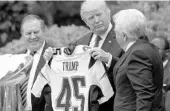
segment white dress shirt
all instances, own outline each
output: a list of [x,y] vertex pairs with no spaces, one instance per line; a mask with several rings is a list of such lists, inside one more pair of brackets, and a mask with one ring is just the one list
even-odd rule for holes
[[137,41],[133,41],[129,43],[125,49],[125,53],[133,44]]
[[[102,35],[101,36],[100,35],[101,39],[99,42],[99,48],[101,48],[108,34],[112,28],[112,24],[110,23],[108,28],[106,32]],[[94,47],[96,40],[95,42],[97,35],[95,34],[94,33],[90,42],[90,46],[89,44],[90,47]],[[109,67],[110,67],[112,59],[112,56],[109,52],[109,60],[107,64],[106,62],[106,66]]]
[[[30,73],[28,82],[27,91],[27,104],[25,108],[25,110],[32,110],[31,97],[31,89],[33,82],[36,70],[40,59],[40,57],[42,53],[43,48],[45,43],[43,43],[42,47],[37,51],[33,58],[33,63]],[[30,51],[27,52],[30,54]]]
[[[106,32],[102,35],[101,36],[100,35],[101,39],[99,42],[99,48],[101,48],[108,34],[112,28],[112,24],[110,23],[108,28]],[[96,41],[95,41],[97,36],[99,35],[93,34],[92,38],[90,42],[90,47],[94,47]]]

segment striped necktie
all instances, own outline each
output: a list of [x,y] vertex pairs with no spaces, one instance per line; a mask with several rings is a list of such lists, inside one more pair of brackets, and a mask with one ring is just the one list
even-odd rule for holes
[[26,77],[21,84],[20,90],[21,88],[21,94],[22,104],[24,107],[25,109],[26,105],[26,98],[27,92],[27,88],[29,77],[30,76],[26,76]]
[[94,48],[95,47],[99,47],[99,43],[101,39],[100,35],[99,37],[98,35],[95,40]]
[[[21,83],[20,90],[21,90],[21,94],[22,104],[24,108],[25,108],[27,104],[27,99],[26,101],[27,95],[27,87],[29,78],[29,74],[32,66],[33,60],[29,61],[29,62],[27,66],[28,67],[30,67],[29,73],[28,71],[25,78]],[[31,52],[30,55],[34,56],[35,52]]]

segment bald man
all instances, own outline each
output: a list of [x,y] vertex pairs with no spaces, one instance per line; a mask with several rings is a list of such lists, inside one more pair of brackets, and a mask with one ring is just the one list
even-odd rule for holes
[[157,46],[159,50],[159,52],[163,62],[164,72],[163,86],[164,88],[162,89],[164,89],[165,109],[166,111],[170,111],[170,57],[168,56],[169,54],[169,50],[170,48],[168,40],[166,38],[162,38],[158,37],[159,38],[155,38],[150,42],[153,44]]

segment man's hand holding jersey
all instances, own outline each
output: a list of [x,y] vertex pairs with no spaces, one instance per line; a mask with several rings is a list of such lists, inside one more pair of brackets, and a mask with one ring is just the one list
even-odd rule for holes
[[45,50],[45,51],[43,55],[43,58],[46,60],[44,61],[48,61],[52,58],[53,54],[53,48],[49,47]]
[[[50,47],[48,47],[45,51],[43,56],[45,60],[45,61],[49,61],[52,57],[54,53],[54,48]],[[73,52],[75,48],[75,44],[74,43],[70,43],[68,46],[69,52],[72,53]]]
[[99,48],[92,48],[90,52],[91,56],[96,60],[99,60],[105,63],[109,63],[110,57],[112,58],[111,54],[106,52],[103,50]]

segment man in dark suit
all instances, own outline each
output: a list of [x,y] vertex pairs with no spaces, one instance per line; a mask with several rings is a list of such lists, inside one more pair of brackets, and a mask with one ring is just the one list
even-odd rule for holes
[[161,105],[162,96],[163,74],[163,68],[162,61],[157,48],[154,45],[150,44],[146,36],[146,19],[142,12],[139,11],[135,9],[126,9],[128,10],[123,10],[117,13],[113,18],[115,23],[115,27],[116,37],[118,41],[118,42],[125,52],[125,53],[117,62],[113,70],[114,79],[116,90],[116,94],[114,104],[114,111],[163,111],[163,107]]
[[[26,46],[27,51],[24,52],[27,54],[21,54],[21,56],[23,55],[26,60],[21,63],[17,69],[13,72],[9,72],[6,76],[1,79],[0,83],[1,89],[0,88],[1,94],[1,98],[0,103],[2,106],[3,111],[12,111],[16,110],[21,111],[53,111],[51,103],[51,95],[50,90],[51,90],[49,86],[45,86],[42,92],[42,96],[39,98],[37,98],[33,95],[31,95],[31,89],[39,73],[39,72],[44,65],[45,61],[42,56],[43,56],[44,51],[48,46],[48,44],[42,38],[42,36],[45,31],[45,25],[43,20],[39,17],[35,15],[28,15],[26,16],[25,16],[21,24],[21,34]],[[3,92],[7,90],[2,91],[4,88],[10,89],[12,91]],[[3,95],[2,93],[7,94],[7,97],[2,97]],[[4,101],[9,104],[3,104],[2,101]],[[10,99],[8,97],[14,97]],[[29,65],[26,64],[30,63],[29,64]],[[4,100],[1,99],[5,98],[4,99]]]
[[161,56],[163,63],[164,72],[163,87],[163,91],[164,97],[163,95],[163,100],[165,107],[165,111],[169,111],[170,109],[170,61],[169,50],[170,48],[169,43],[167,39],[168,38],[158,37],[153,39],[152,39],[151,43],[158,47],[160,56]]
[[37,98],[32,94],[31,93],[31,89],[36,79],[38,74],[45,63],[45,59],[44,61],[43,56],[44,51],[48,46],[45,42],[42,36],[45,31],[45,25],[43,20],[39,17],[35,15],[27,15],[23,20],[21,26],[21,32],[22,36],[25,41],[28,51],[29,52],[34,52],[33,58],[33,62],[32,67],[29,73],[29,77],[27,85],[27,95],[26,99],[25,110],[32,111],[53,111],[51,103],[51,90],[49,86],[48,85],[44,87],[42,94],[43,95],[39,98]]
[[[115,92],[115,90],[112,73],[113,70],[112,70],[116,62],[111,58],[114,57],[112,56],[120,58],[123,53],[123,51],[120,47],[116,39],[114,30],[114,23],[111,23],[110,12],[111,14],[110,10],[107,5],[104,1],[97,1],[99,2],[91,1],[87,1],[83,3],[82,2],[80,14],[82,19],[90,29],[91,31],[77,41],[77,45],[81,44],[82,45],[87,45],[93,47],[94,47],[91,52],[92,57],[96,60],[100,60],[100,61],[104,62],[108,70],[106,71],[109,73],[107,73],[109,80],[111,83],[113,89]],[[101,111],[105,110],[105,108],[109,109],[109,111],[113,111],[113,108],[114,94],[113,97],[108,100],[108,101],[104,103],[99,105],[99,110]],[[98,38],[100,38],[99,44],[98,42]],[[95,101],[91,101],[92,104]],[[97,46],[95,45],[98,44]]]
[[[91,32],[87,34],[77,41],[77,44],[90,45],[88,46],[94,47],[91,52],[91,56],[96,60],[100,60],[100,61],[104,62],[108,70],[106,71],[109,73],[107,73],[109,80],[111,83],[113,89],[115,92],[115,90],[112,73],[113,70],[112,70],[116,62],[111,58],[113,57],[117,57],[119,58],[124,53],[120,46],[119,45],[116,39],[114,29],[114,23],[111,23],[111,19],[110,17],[111,13],[110,10],[107,5],[106,2],[102,1],[87,1],[83,3],[82,3],[80,12],[82,20],[86,23],[86,25],[90,28]],[[100,105],[99,106],[99,110],[101,111],[105,110],[106,106],[110,111],[113,111],[113,106],[114,96],[111,98],[106,102]],[[98,42],[98,38],[100,38],[100,39],[99,43],[96,42]],[[98,44],[100,44],[97,47],[96,44]]]

